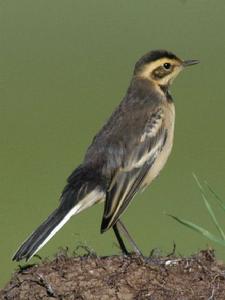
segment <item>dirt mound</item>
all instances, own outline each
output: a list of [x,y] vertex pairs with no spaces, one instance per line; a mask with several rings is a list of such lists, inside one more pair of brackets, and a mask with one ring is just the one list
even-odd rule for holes
[[163,299],[196,300],[203,299],[214,300],[225,299],[225,265],[216,261],[212,250],[206,250],[187,258],[170,256],[166,257],[157,257],[143,258],[135,256],[119,256],[101,257],[91,254],[76,257],[67,255],[66,253],[59,253],[53,261],[44,261],[37,265],[28,265],[17,271],[4,289],[0,291],[0,299],[14,300],[19,299],[68,299],[86,300],[99,299],[103,300],[112,299],[149,299],[156,300]]

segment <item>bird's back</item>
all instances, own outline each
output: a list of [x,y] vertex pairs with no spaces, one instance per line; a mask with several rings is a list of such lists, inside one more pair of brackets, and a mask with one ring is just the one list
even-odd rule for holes
[[155,91],[147,80],[138,78],[134,78],[131,83],[123,100],[115,110],[102,128],[94,138],[85,155],[84,164],[88,164],[101,166],[107,177],[111,175],[116,168],[124,164],[125,159],[131,150],[132,151],[140,143],[140,139],[146,126],[146,124],[155,110],[163,101],[163,96],[155,92]]

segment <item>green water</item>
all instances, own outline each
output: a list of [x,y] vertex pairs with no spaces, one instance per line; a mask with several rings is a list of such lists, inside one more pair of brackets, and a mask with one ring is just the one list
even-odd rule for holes
[[[18,264],[11,262],[11,257],[20,244],[58,204],[58,199],[67,177],[83,158],[84,152],[94,135],[124,95],[130,79],[134,63],[141,55],[151,49],[166,48],[186,59],[199,59],[201,64],[188,69],[174,83],[172,91],[176,104],[176,127],[174,148],[168,163],[158,179],[144,193],[137,196],[122,218],[145,255],[153,248],[160,248],[165,253],[171,250],[174,240],[179,253],[186,255],[210,245],[216,248],[218,257],[225,259],[225,250],[209,242],[197,234],[179,225],[164,214],[166,212],[194,221],[215,232],[212,224],[207,214],[192,175],[193,170],[202,180],[207,180],[224,199],[225,189],[224,183],[225,169],[224,151],[225,147],[224,129],[225,125],[225,56],[225,1],[196,0],[108,1],[45,0],[33,1],[0,0],[0,145],[1,149],[0,162],[1,169],[0,176],[0,264],[1,268],[0,283],[2,287]],[[72,219],[39,253],[43,257],[53,255],[60,246],[69,246],[72,250],[81,241],[97,251],[101,256],[119,252],[111,231],[101,236],[99,230],[103,207],[100,205],[88,210]],[[216,209],[221,224],[225,227],[224,215]]]

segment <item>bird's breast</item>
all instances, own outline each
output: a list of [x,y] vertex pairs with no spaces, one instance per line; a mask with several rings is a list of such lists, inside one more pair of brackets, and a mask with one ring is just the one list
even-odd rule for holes
[[143,182],[142,187],[143,189],[149,185],[152,181],[160,172],[164,166],[171,152],[173,144],[174,131],[175,119],[175,108],[173,102],[169,103],[167,102],[164,113],[164,126],[167,131],[167,137],[164,145],[161,151],[155,160]]

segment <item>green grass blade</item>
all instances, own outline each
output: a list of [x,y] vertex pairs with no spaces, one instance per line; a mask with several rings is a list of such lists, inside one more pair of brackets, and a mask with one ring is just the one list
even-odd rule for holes
[[196,175],[194,173],[193,175],[195,180],[201,192],[202,197],[204,201],[204,203],[211,218],[222,239],[225,240],[225,234],[223,230],[219,224],[216,217],[210,204],[209,201],[208,201],[204,190]]
[[215,215],[211,207],[211,206],[205,196],[202,193],[202,197],[204,201],[206,207],[212,220],[221,236],[224,241],[225,239],[225,235],[223,230],[219,224]]
[[199,180],[198,179],[197,175],[194,173],[192,173],[193,176],[201,192],[201,193],[205,195],[205,192]]
[[213,195],[214,197],[217,201],[222,209],[225,211],[225,203],[218,195],[213,189],[206,181],[205,183],[206,185],[209,190]]
[[172,215],[167,215],[169,216],[181,224],[199,233],[203,236],[212,241],[225,247],[225,241],[221,239],[216,237],[216,236],[212,234],[207,230],[189,221],[182,219],[181,219],[177,217]]

